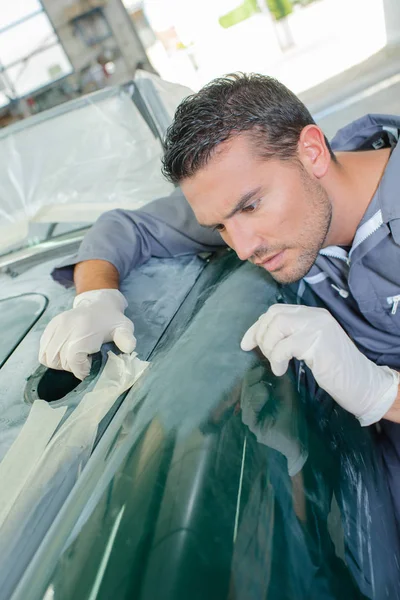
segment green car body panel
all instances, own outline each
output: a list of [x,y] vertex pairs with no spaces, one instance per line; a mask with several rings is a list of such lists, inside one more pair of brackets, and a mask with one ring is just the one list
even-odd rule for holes
[[[396,536],[388,489],[384,479],[382,462],[370,430],[361,428],[355,418],[341,410],[329,397],[314,389],[294,369],[281,379],[272,375],[267,361],[256,352],[242,353],[239,345],[242,334],[273,302],[282,301],[281,292],[266,273],[224,251],[210,259],[150,356],[151,365],[139,382],[130,390],[99,441],[89,461],[19,585],[13,598],[99,599],[104,600],[291,599],[393,598],[385,593],[396,588],[396,571],[391,563]],[[244,405],[253,407],[254,418],[250,427],[243,422]],[[300,468],[289,474],[290,464],[300,460]]]

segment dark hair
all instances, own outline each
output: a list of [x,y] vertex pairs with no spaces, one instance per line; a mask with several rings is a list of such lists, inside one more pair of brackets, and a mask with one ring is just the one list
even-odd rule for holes
[[[306,125],[315,123],[309,111],[296,95],[274,78],[257,74],[235,73],[212,81],[195,94],[188,97],[178,106],[173,123],[167,130],[163,163],[163,173],[171,182],[178,183],[183,179],[190,177],[207,164],[219,144],[238,134],[251,131],[251,140],[259,156],[265,159],[276,158],[283,160],[292,160],[296,158],[298,141],[302,130]],[[326,143],[333,160],[335,158],[326,137]]]

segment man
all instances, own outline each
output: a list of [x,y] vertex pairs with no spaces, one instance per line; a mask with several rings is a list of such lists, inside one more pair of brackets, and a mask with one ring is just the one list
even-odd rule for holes
[[[330,145],[302,102],[279,82],[267,77],[256,75],[237,75],[216,80],[180,105],[166,139],[164,174],[181,188],[169,198],[157,201],[138,211],[113,211],[102,216],[84,239],[77,257],[74,278],[77,294],[73,309],[53,319],[41,340],[40,361],[51,367],[70,370],[83,379],[91,368],[88,356],[98,350],[103,342],[112,340],[126,353],[134,349],[133,326],[123,313],[127,303],[118,290],[119,281],[133,268],[153,256],[164,257],[215,249],[225,243],[234,249],[242,260],[248,260],[269,271],[274,279],[284,285],[300,281],[297,294],[305,299],[308,285],[330,310],[296,305],[274,305],[246,332],[241,345],[246,352],[258,346],[269,360],[276,375],[284,374],[293,356],[309,366],[318,384],[365,426],[383,419],[400,423],[399,377],[396,369],[400,367],[400,311],[396,311],[400,296],[400,271],[396,268],[400,255],[400,205],[398,201],[400,149],[396,147],[400,118],[371,115],[342,129]],[[70,264],[54,273],[61,281],[70,268]]]

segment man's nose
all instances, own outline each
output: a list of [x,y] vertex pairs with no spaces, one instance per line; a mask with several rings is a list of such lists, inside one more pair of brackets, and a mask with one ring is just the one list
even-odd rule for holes
[[256,234],[248,229],[247,230],[232,224],[231,226],[226,228],[226,238],[225,240],[229,246],[235,250],[240,260],[247,260],[252,257],[259,246],[261,241]]

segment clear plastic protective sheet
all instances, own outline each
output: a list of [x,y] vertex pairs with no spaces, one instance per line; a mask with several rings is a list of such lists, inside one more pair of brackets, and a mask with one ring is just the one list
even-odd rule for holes
[[178,84],[165,81],[153,74],[146,71],[138,70],[135,75],[135,81],[146,104],[156,124],[161,137],[163,138],[169,125],[171,124],[177,107],[183,99],[192,94],[193,90],[185,86]]
[[92,222],[103,212],[112,208],[137,208],[160,196],[167,195],[174,187],[163,178],[160,170],[162,147],[159,137],[154,134],[131,97],[129,86],[106,89],[70,102],[5,128],[0,132],[0,253],[16,244],[26,243],[30,221],[50,223],[65,222]]

